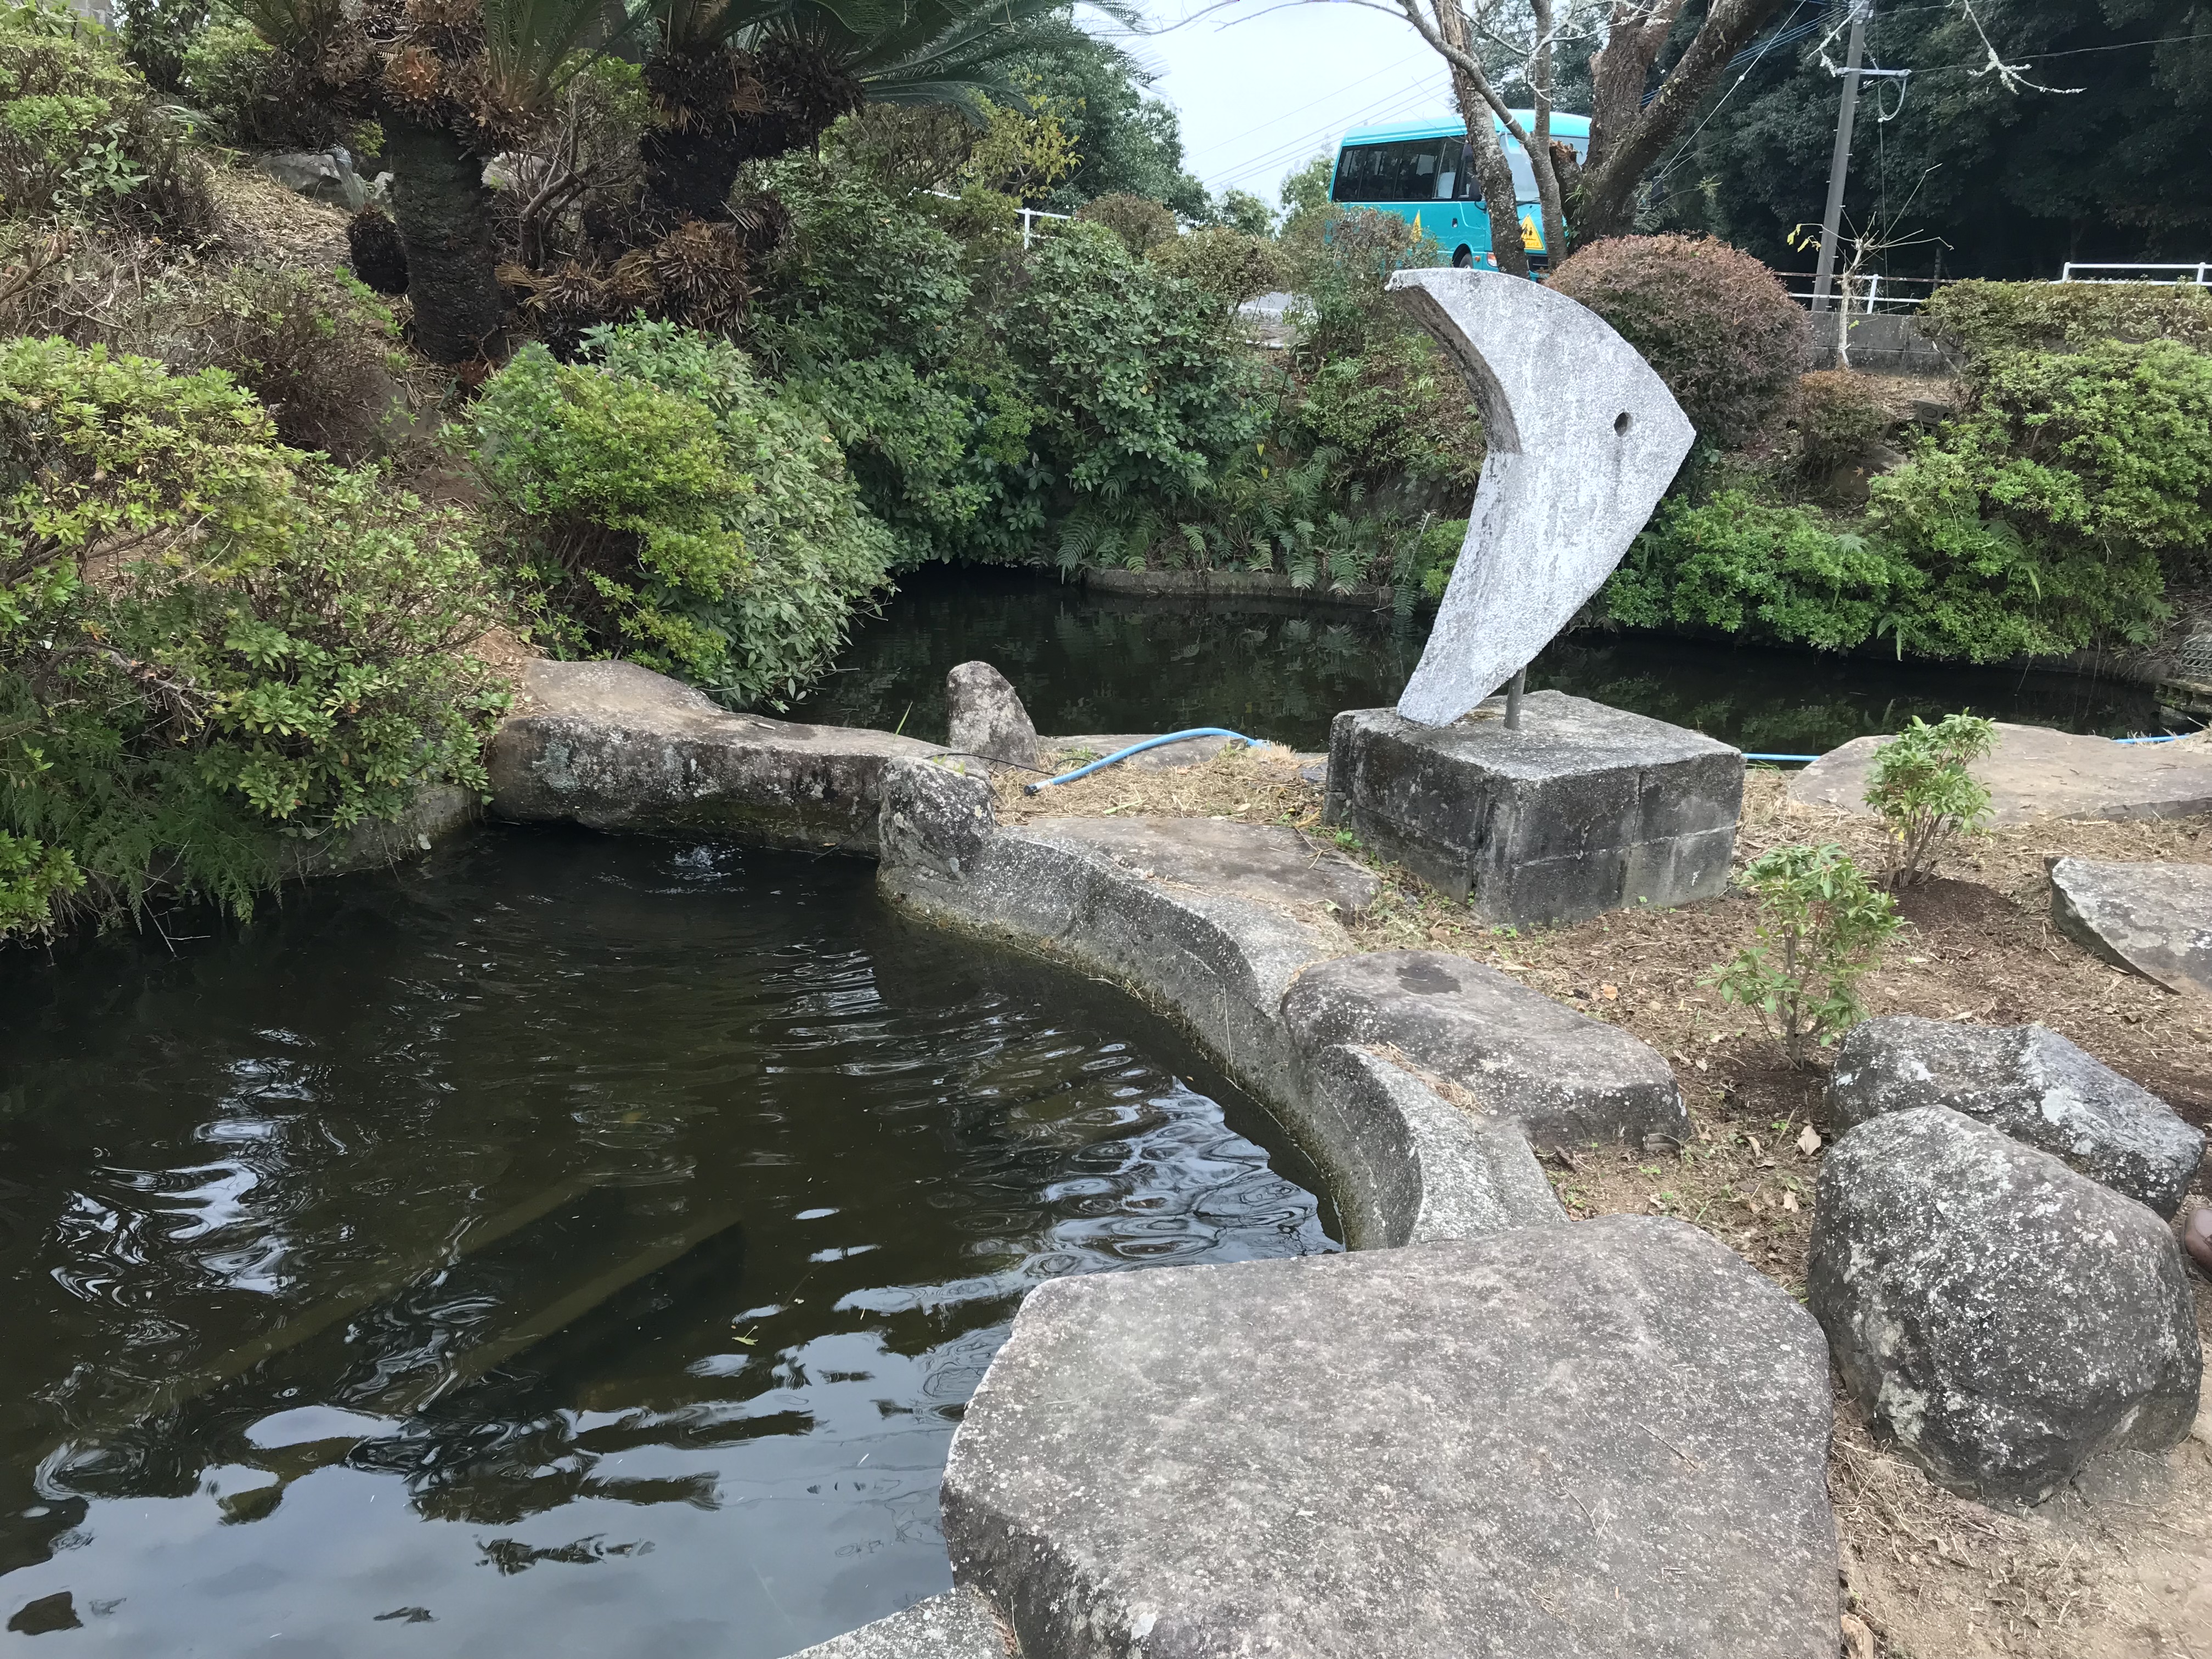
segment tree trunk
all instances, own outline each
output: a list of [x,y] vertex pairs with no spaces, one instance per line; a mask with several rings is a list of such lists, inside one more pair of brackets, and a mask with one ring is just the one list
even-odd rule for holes
[[687,217],[717,222],[728,217],[728,199],[748,149],[720,123],[649,129],[640,140],[646,198],[655,229]]
[[1538,193],[1547,268],[1555,268],[1566,257],[1568,240],[1561,183],[1554,161],[1550,125],[1554,82],[1554,19],[1551,0],[1530,0],[1537,35],[1536,51],[1528,69],[1534,117],[1526,146]]
[[1581,171],[1571,230],[1577,241],[1585,242],[1633,231],[1638,186],[1666,148],[1679,136],[1733,58],[1781,7],[1782,0],[1715,0],[1688,46],[1648,106],[1642,101],[1645,82],[1680,9],[1681,0],[1667,0],[1652,13],[1628,0],[1616,0],[1607,45],[1593,58],[1593,133],[1589,162]]
[[[1516,192],[1509,163],[1495,129],[1491,106],[1471,75],[1448,56],[1446,61],[1455,96],[1465,120],[1468,149],[1476,170],[1490,226],[1492,255],[1498,270],[1526,278],[1530,266],[1520,232]],[[1471,32],[1457,0],[1433,0],[1438,34],[1447,46],[1471,54]]]
[[406,256],[408,295],[412,305],[414,343],[434,362],[451,364],[501,354],[505,300],[495,275],[489,192],[482,182],[482,164],[448,129],[416,123],[388,111],[383,115],[386,149],[395,176],[392,210]]

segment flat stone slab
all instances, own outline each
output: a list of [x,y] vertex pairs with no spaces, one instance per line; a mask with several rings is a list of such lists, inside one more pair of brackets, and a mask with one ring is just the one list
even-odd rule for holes
[[623,661],[537,662],[526,672],[526,706],[496,730],[485,750],[494,815],[518,821],[572,821],[598,830],[657,832],[705,830],[756,844],[874,853],[883,770],[887,761],[938,753],[937,746],[872,730],[799,724],[730,713],[678,681]]
[[1209,892],[1228,894],[1297,912],[1331,904],[1347,915],[1365,911],[1381,889],[1379,878],[1338,853],[1288,828],[1202,818],[1161,818],[1131,817],[1035,819],[1024,826],[1027,832],[1097,849],[1141,877]]
[[2193,1292],[2173,1232],[2148,1209],[1983,1123],[1940,1106],[1881,1115],[1845,1133],[1827,1151],[1818,1177],[1808,1266],[1808,1304],[1824,1328],[1847,1386],[1877,1423],[1942,1485],[1985,1501],[2039,1502],[2100,1452],[2164,1450],[2187,1435],[2197,1408],[2203,1365]]
[[1524,698],[1520,731],[1505,730],[1496,698],[1452,726],[1422,726],[1387,709],[1345,711],[1332,724],[1326,815],[1492,921],[1527,927],[1571,922],[1631,903],[1678,904],[1724,892],[1741,800],[1744,763],[1740,751],[1693,731],[1548,690]]
[[2096,955],[2189,997],[2212,1000],[2212,866],[2090,860],[2069,858],[2055,860],[2051,866],[2052,925]]
[[1285,998],[1282,1015],[1296,1042],[1310,1049],[1350,1042],[1396,1054],[1465,1089],[1479,1110],[1513,1121],[1540,1149],[1617,1141],[1640,1147],[1647,1135],[1685,1141],[1690,1130],[1679,1086],[1664,1058],[1630,1032],[1583,1015],[1483,964],[1438,951],[1386,951],[1346,957],[1316,965],[1301,975]]
[[791,1659],[1020,1659],[1020,1653],[979,1593],[964,1588],[925,1600],[912,1607],[791,1656]]
[[[2011,824],[2043,817],[2125,819],[2188,816],[2212,811],[2212,744],[2195,738],[2173,744],[2125,744],[2103,738],[1998,721],[1998,741],[1990,754],[1968,770],[1991,791],[1991,823]],[[1863,799],[1875,752],[1887,737],[1858,738],[1822,756],[1790,781],[1787,794],[1795,800],[1872,817]]]
[[1837,1547],[1826,1481],[1831,1409],[1826,1347],[1813,1321],[1789,1297],[1710,1237],[1669,1219],[1612,1218],[1349,1255],[1059,1279],[1031,1292],[956,1434],[944,1485],[944,1519],[957,1580],[983,1590],[1008,1617],[1029,1659],[1224,1659],[1231,1655],[1320,1659],[1834,1659],[1838,1632]]
[[1870,1019],[1850,1030],[1838,1048],[1828,1090],[1832,1114],[1844,1129],[1889,1112],[1942,1105],[1988,1124],[2013,1138],[2058,1157],[2072,1168],[2170,1218],[2176,1212],[2199,1167],[2205,1138],[2156,1096],[2115,1072],[2063,1036],[2039,1025],[1991,1028],[1907,1015]]

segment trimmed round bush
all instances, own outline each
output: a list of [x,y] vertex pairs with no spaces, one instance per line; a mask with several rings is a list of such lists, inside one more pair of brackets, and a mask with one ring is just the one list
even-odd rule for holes
[[1808,319],[1769,269],[1746,253],[1716,240],[1669,234],[1606,239],[1577,251],[1559,267],[1549,285],[1595,311],[1652,363],[1703,438],[1726,447],[1742,447],[1778,413],[1805,363],[1809,340]]
[[1224,228],[1204,228],[1156,245],[1146,257],[1155,266],[1202,288],[1231,307],[1279,288],[1285,281],[1283,262],[1272,240]]
[[1141,258],[1155,247],[1176,237],[1177,228],[1174,214],[1163,204],[1128,192],[1113,192],[1083,204],[1075,213],[1078,220],[1102,224],[1119,236],[1131,253]]
[[1881,437],[1889,424],[1890,414],[1865,377],[1845,370],[1823,370],[1802,374],[1796,386],[1790,419],[1798,433],[1803,470],[1818,478],[1855,461]]

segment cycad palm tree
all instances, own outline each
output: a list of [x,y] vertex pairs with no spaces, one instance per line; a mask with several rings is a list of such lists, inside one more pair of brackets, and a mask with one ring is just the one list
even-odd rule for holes
[[[957,105],[978,112],[984,94],[1005,95],[1012,61],[1045,45],[1065,27],[1067,0],[658,0],[654,17],[658,35],[645,69],[663,124],[645,142],[647,189],[650,204],[661,211],[720,217],[740,165],[813,144],[832,122],[866,102]],[[1133,21],[1134,11],[1109,0],[1109,14]]]
[[394,171],[393,215],[404,251],[416,346],[435,362],[459,363],[497,350],[506,301],[497,278],[484,161],[520,141],[588,57],[580,48],[608,33],[604,0],[373,0],[349,16],[332,0],[238,0],[245,17],[270,44],[308,64],[336,101],[376,113],[386,132],[386,155]]

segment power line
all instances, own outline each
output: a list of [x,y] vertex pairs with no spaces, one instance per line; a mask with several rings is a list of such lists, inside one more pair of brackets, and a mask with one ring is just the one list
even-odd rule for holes
[[[1233,184],[1289,161],[1300,151],[1333,136],[1344,123],[1333,121],[1284,143],[1222,175],[1223,185]],[[1370,122],[1401,113],[1432,98],[1433,88],[1425,81],[1413,84],[1370,109],[1364,118]]]
[[1425,46],[1399,61],[1308,101],[1281,114],[1213,143],[1202,153],[1209,155],[1297,116],[1353,88],[1402,69],[1418,58],[1430,55]]
[[[1224,185],[1238,183],[1297,161],[1302,153],[1326,147],[1342,124],[1333,123],[1300,137],[1222,176]],[[1362,119],[1370,122],[1403,114],[1430,99],[1430,89],[1425,86],[1417,86],[1372,108]]]

